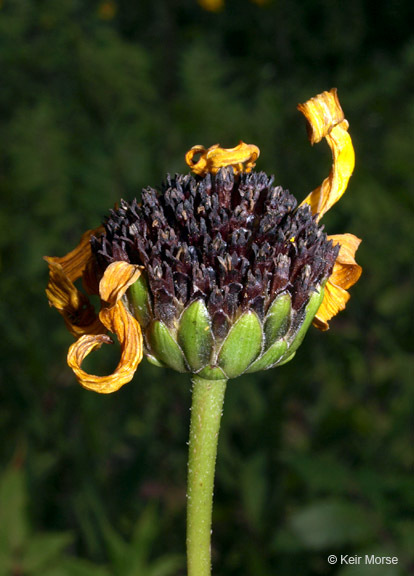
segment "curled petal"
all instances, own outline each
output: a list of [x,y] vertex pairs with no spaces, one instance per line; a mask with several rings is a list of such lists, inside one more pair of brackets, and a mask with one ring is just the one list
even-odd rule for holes
[[98,265],[95,259],[91,257],[82,273],[82,285],[86,292],[90,295],[95,295],[99,294],[99,282],[101,275]]
[[99,285],[99,293],[102,300],[108,303],[109,306],[113,306],[125,293],[126,291],[140,276],[142,267],[130,264],[124,261],[115,261],[107,267]]
[[325,137],[332,151],[333,164],[329,175],[320,186],[308,195],[302,203],[302,205],[306,203],[310,205],[313,214],[318,214],[318,220],[339,200],[345,191],[354,168],[355,158],[352,142],[348,130],[348,123],[345,119],[337,95],[336,88],[328,92],[324,92],[304,103],[298,105],[298,109],[304,114],[308,123],[308,133],[311,145],[318,142]]
[[324,297],[323,301],[314,319],[313,324],[322,331],[329,329],[328,321],[339,312],[344,309],[350,297],[347,291],[350,287],[356,283],[361,275],[363,269],[355,262],[355,253],[361,241],[360,239],[351,234],[327,236],[333,241],[334,245],[340,244],[340,250],[331,275],[328,280],[325,286]]
[[81,367],[82,361],[92,350],[100,348],[103,343],[111,343],[109,336],[102,334],[94,336],[90,335],[82,336],[69,349],[67,360],[68,364],[72,369],[81,385],[86,388],[104,394],[115,392],[125,384],[132,380],[138,365],[142,359],[143,352],[142,335],[139,324],[126,308],[122,301],[118,300],[114,306],[101,310],[100,317],[103,323],[108,330],[116,334],[121,346],[121,358],[116,370],[109,376],[97,376],[86,373]]
[[312,98],[303,104],[297,106],[298,110],[303,113],[308,123],[307,127],[309,139],[312,145],[321,141],[331,131],[333,127],[344,121],[345,117],[337,95],[337,91],[334,87],[330,92],[326,91]]
[[[185,159],[187,164],[195,174],[205,177],[208,173],[216,174],[219,169],[223,167],[232,166],[236,175],[242,172],[249,172],[255,167],[255,162],[261,153],[257,146],[245,143],[241,141],[236,147],[229,149],[220,148],[218,144],[214,145],[207,149],[200,145],[193,146],[185,155]],[[200,154],[198,161],[193,158]]]
[[129,287],[140,277],[141,268],[122,261],[112,263],[108,266],[100,283],[99,289],[101,299],[105,304],[100,312],[99,317],[104,327],[109,331],[116,334],[121,346],[121,358],[116,370],[109,376],[97,376],[86,373],[81,367],[83,360],[92,350],[100,348],[103,343],[110,343],[111,339],[106,334],[100,334],[96,336],[83,336],[69,348],[67,360],[68,364],[72,369],[81,385],[91,390],[101,393],[112,393],[131,380],[143,355],[143,345],[140,325],[130,313],[121,299]]
[[333,284],[328,280],[325,286],[323,301],[313,321],[313,325],[322,331],[325,331],[329,329],[329,325],[328,320],[344,309],[350,297],[349,293],[345,290]]
[[80,292],[66,274],[61,264],[55,262],[53,258],[45,257],[49,267],[49,280],[46,292],[50,305],[55,307],[63,317],[68,330],[77,338],[85,334],[99,334],[104,329],[89,300],[84,294]]
[[[98,334],[102,332],[103,327],[88,298],[77,289],[74,282],[85,273],[92,262],[90,243],[91,236],[104,230],[102,226],[96,229],[89,230],[82,235],[81,240],[76,248],[63,257],[44,257],[49,266],[49,281],[46,292],[50,305],[55,307],[63,317],[68,330],[77,338],[85,334]],[[83,283],[89,286],[89,293],[98,293],[92,290],[91,281]],[[92,278],[92,274],[88,275]]]
[[61,265],[64,273],[69,280],[73,282],[81,276],[92,256],[91,252],[90,241],[91,237],[104,232],[103,226],[97,227],[99,228],[87,230],[82,236],[80,242],[76,248],[64,256],[62,257],[45,257],[45,260],[49,262],[55,262]]
[[355,262],[355,254],[361,242],[361,240],[352,234],[346,233],[347,234],[330,235],[327,239],[332,241],[334,245],[339,244],[340,248],[334,267],[333,271],[329,279],[333,283],[345,289],[348,289],[357,282],[361,275],[363,269]]

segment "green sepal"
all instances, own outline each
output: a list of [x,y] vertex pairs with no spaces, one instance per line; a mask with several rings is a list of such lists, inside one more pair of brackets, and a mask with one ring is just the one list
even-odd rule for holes
[[130,286],[127,292],[127,297],[129,302],[132,306],[134,315],[141,327],[146,328],[150,321],[151,317],[148,287],[144,272],[142,273],[136,282]]
[[198,371],[209,363],[212,349],[213,341],[210,318],[206,305],[203,300],[197,300],[187,307],[181,316],[177,336],[177,340],[183,351],[187,361],[193,372]]
[[270,307],[264,321],[265,341],[265,349],[267,349],[284,336],[288,330],[290,322],[291,310],[291,296],[287,293],[281,293],[274,301]]
[[221,380],[226,379],[226,375],[224,373],[219,367],[207,366],[201,370],[197,375],[198,376],[204,379],[209,380]]
[[232,327],[222,345],[218,358],[218,364],[223,370],[228,378],[235,378],[244,372],[257,357],[261,352],[263,340],[263,334],[261,324],[256,314],[252,311],[248,311],[241,316]]
[[288,349],[289,356],[297,350],[302,342],[311,324],[313,319],[319,308],[323,300],[324,294],[324,289],[321,287],[314,292],[313,292],[305,308],[304,316],[292,337]]
[[269,349],[250,366],[246,372],[249,373],[255,372],[268,369],[278,362],[278,361],[283,355],[287,349],[287,344],[285,340],[279,340],[272,345]]
[[146,359],[153,365],[159,367],[165,367],[165,365],[152,355],[147,353],[146,355]]
[[293,359],[296,354],[296,352],[293,352],[293,353],[286,355],[284,359],[281,360],[283,361],[278,362],[277,365],[278,367],[283,365],[287,363]]
[[163,322],[156,320],[149,327],[147,334],[152,354],[159,362],[179,372],[188,372],[183,353],[176,341],[174,340],[165,324]]

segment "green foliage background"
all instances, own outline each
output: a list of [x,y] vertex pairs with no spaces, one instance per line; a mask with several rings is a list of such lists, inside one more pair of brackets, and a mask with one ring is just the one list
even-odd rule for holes
[[[227,0],[223,12],[207,13],[193,0],[92,1],[64,0],[3,0],[0,4],[0,245],[1,253],[0,316],[2,329],[0,391],[0,573],[17,575],[165,576],[184,575],[186,450],[191,396],[188,378],[142,363],[133,382],[113,396],[100,396],[80,389],[64,361],[71,339],[57,313],[48,307],[44,292],[48,271],[42,255],[62,255],[75,246],[84,229],[97,226],[120,196],[129,200],[148,184],[157,185],[167,172],[186,171],[183,154],[194,144],[233,146],[241,139],[257,144],[263,152],[257,167],[276,174],[276,180],[301,199],[328,174],[331,159],[326,143],[310,148],[296,104],[336,85],[356,148],[357,166],[346,196],[324,219],[328,233],[352,232],[364,239],[357,256],[365,271],[345,312],[334,320],[327,334],[312,328],[293,362],[279,369],[240,378],[229,383],[220,440],[215,497],[213,548],[215,576],[414,575],[413,407],[414,403],[413,313],[414,183],[413,157],[414,109],[414,4],[408,0],[378,1],[270,0],[262,5],[246,0]],[[399,556],[399,565],[390,567],[328,566],[327,555],[376,553]],[[117,350],[106,347],[93,358],[95,370],[110,371],[117,362]]]

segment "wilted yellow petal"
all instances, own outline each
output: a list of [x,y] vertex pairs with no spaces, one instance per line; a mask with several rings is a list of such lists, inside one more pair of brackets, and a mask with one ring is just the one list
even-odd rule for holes
[[[49,281],[46,292],[50,305],[55,307],[63,317],[68,330],[77,338],[85,334],[97,334],[102,333],[103,327],[88,298],[77,289],[74,283],[84,272],[92,260],[90,241],[91,236],[104,230],[100,227],[93,230],[89,230],[82,235],[79,245],[64,257],[44,257],[49,266]],[[90,288],[88,293],[94,293]]]
[[113,306],[125,293],[127,290],[140,276],[142,267],[130,264],[123,261],[116,261],[109,265],[106,269],[99,286],[99,293],[102,300],[108,303],[109,306]]
[[83,287],[87,293],[91,295],[95,295],[99,294],[99,284],[101,273],[98,268],[98,265],[95,259],[92,256],[86,264],[85,268],[82,273],[82,283]]
[[306,203],[310,205],[313,214],[318,214],[318,220],[339,200],[345,191],[354,168],[355,158],[352,142],[348,130],[348,123],[345,119],[337,95],[336,88],[320,94],[303,104],[299,104],[298,108],[304,115],[308,122],[308,133],[311,145],[318,142],[325,137],[332,151],[333,161],[331,172],[321,185],[307,196],[301,205]]
[[333,271],[329,279],[332,283],[347,289],[356,283],[360,277],[363,269],[355,262],[355,254],[361,242],[361,240],[352,234],[347,233],[345,234],[331,235],[327,237],[329,241],[332,240],[334,245],[340,244],[340,248],[338,256],[335,263]]
[[94,336],[83,336],[69,348],[67,360],[68,364],[72,369],[81,385],[86,388],[101,393],[111,393],[116,391],[125,384],[132,380],[138,365],[142,359],[143,352],[142,335],[139,324],[126,308],[122,301],[118,301],[114,306],[101,312],[100,317],[108,330],[116,334],[121,346],[121,358],[116,370],[109,376],[97,376],[86,373],[81,367],[82,361],[92,350],[100,348],[103,343],[111,343],[111,339],[105,334]]
[[49,281],[46,292],[50,305],[55,307],[63,317],[68,330],[77,338],[84,334],[98,334],[102,332],[103,327],[87,297],[78,290],[73,283],[65,274],[61,265],[45,257],[49,265]]
[[[218,144],[214,145],[207,149],[200,145],[193,146],[185,155],[186,162],[193,172],[201,176],[205,176],[209,173],[216,174],[221,167],[232,166],[236,175],[242,172],[250,172],[255,165],[255,162],[261,153],[257,146],[245,143],[241,141],[238,145],[231,149],[220,148]],[[194,157],[200,155],[199,161],[195,161]]]
[[64,273],[69,280],[73,282],[81,276],[87,264],[90,260],[92,256],[90,242],[91,237],[104,232],[103,226],[97,227],[99,228],[87,230],[82,236],[80,242],[76,248],[64,256],[62,257],[45,257],[46,262],[55,262],[61,265]]
[[347,291],[350,287],[356,283],[361,275],[363,269],[355,262],[355,253],[361,241],[361,240],[352,234],[331,235],[327,238],[332,240],[335,245],[340,243],[340,250],[331,275],[326,283],[323,301],[314,319],[313,324],[321,330],[326,330],[329,328],[328,321],[339,312],[344,309],[350,297]]
[[86,373],[81,367],[82,361],[92,350],[100,348],[103,343],[110,343],[111,339],[105,334],[94,336],[83,336],[70,347],[67,360],[69,365],[73,370],[80,384],[86,388],[101,393],[112,393],[131,380],[143,355],[143,343],[140,325],[130,313],[121,299],[130,285],[137,280],[141,272],[139,267],[123,262],[114,262],[106,269],[100,284],[100,298],[108,304],[101,309],[99,316],[102,323],[110,332],[115,333],[121,346],[121,358],[116,370],[109,376],[97,376]]
[[328,280],[325,286],[323,302],[314,318],[313,323],[314,326],[323,331],[328,330],[329,328],[328,320],[344,309],[350,297],[349,293],[345,290],[333,284]]

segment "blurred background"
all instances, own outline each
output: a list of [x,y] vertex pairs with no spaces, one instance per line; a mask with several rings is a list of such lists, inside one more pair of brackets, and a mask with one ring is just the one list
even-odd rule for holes
[[[0,574],[21,576],[184,576],[185,568],[186,458],[191,396],[188,377],[142,363],[132,383],[110,397],[82,390],[66,365],[66,352],[72,340],[57,312],[49,308],[44,292],[48,276],[44,255],[63,255],[76,245],[84,229],[96,227],[119,198],[132,199],[147,185],[157,186],[168,172],[185,172],[184,153],[194,144],[234,146],[242,139],[261,147],[258,169],[276,174],[276,180],[300,200],[328,174],[332,158],[325,142],[311,148],[296,104],[336,85],[356,149],[356,170],[345,196],[323,220],[328,233],[352,232],[364,240],[356,257],[365,270],[345,311],[333,320],[327,334],[311,328],[293,363],[229,382],[219,445],[215,495],[213,546],[215,576],[287,576],[346,575],[403,576],[414,573],[413,407],[414,403],[413,311],[414,183],[414,4],[408,0],[329,2],[325,0],[89,0],[1,0],[0,5],[0,241],[1,253],[0,316],[2,325],[0,403]],[[328,554],[378,554],[398,556],[397,566],[329,566]],[[113,370],[119,351],[114,345],[94,354],[93,367],[102,373]]]

